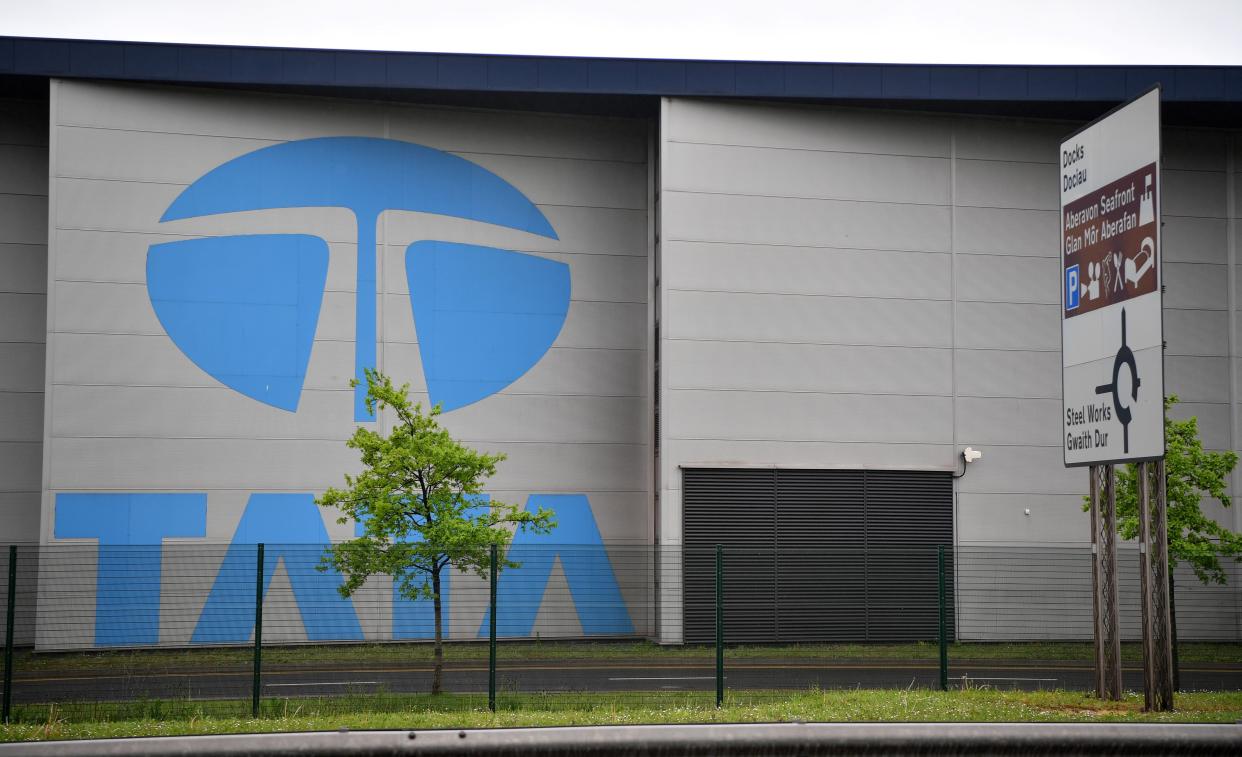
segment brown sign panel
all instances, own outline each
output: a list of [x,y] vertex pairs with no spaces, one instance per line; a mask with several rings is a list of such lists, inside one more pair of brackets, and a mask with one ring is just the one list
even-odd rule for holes
[[1109,184],[1063,207],[1063,249],[1065,297],[1065,317],[1069,318],[1156,291],[1158,277],[1156,164],[1152,163]]

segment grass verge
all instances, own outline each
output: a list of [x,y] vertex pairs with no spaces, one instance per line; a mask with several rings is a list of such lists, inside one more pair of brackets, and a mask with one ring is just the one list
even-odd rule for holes
[[[164,649],[45,653],[18,650],[13,667],[17,674],[56,671],[126,671],[217,668],[249,665],[253,654],[251,648],[208,648],[171,650]],[[639,660],[711,659],[715,650],[709,645],[662,646],[646,641],[611,642],[502,642],[497,649],[500,661],[573,660],[610,661]],[[422,642],[343,645],[294,645],[264,648],[264,660],[266,665],[399,664],[431,662],[432,646]],[[935,660],[939,649],[933,641],[898,644],[814,644],[730,646],[727,650],[728,659],[839,660]],[[949,661],[1024,660],[1092,661],[1093,649],[1090,642],[1013,642],[1005,643],[955,643],[950,645]],[[1182,663],[1242,663],[1242,643],[1189,643],[1178,645]],[[478,661],[487,659],[487,645],[479,643],[454,643],[446,646],[447,661]],[[1141,646],[1137,643],[1122,644],[1123,661],[1141,662]]]
[[7,741],[327,730],[474,728],[606,724],[824,721],[847,722],[1235,722],[1242,718],[1242,692],[1178,694],[1176,712],[1142,713],[1142,695],[1130,693],[1122,702],[1103,702],[1083,693],[1060,691],[1025,692],[978,689],[950,692],[911,690],[835,690],[800,692],[750,692],[729,695],[724,709],[716,710],[711,695],[650,692],[624,698],[600,695],[508,695],[501,700],[501,712],[491,714],[477,697],[455,702],[423,696],[389,697],[390,711],[348,711],[348,707],[369,704],[347,698],[292,700],[272,704],[271,716],[255,719],[222,713],[222,706],[240,707],[242,703],[185,703],[199,707],[155,717],[81,722],[66,721],[53,706],[46,707],[43,719],[0,727],[0,739]]

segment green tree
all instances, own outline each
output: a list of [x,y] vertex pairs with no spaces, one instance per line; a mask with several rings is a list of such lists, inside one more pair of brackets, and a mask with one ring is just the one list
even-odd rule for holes
[[[1168,418],[1168,410],[1179,400],[1175,394],[1165,399],[1166,471],[1166,500],[1170,572],[1180,562],[1187,563],[1202,583],[1226,584],[1226,574],[1221,562],[1222,556],[1242,562],[1242,536],[1221,525],[1203,513],[1201,503],[1204,496],[1217,500],[1227,509],[1232,504],[1227,492],[1227,478],[1237,464],[1238,456],[1234,451],[1217,452],[1205,451],[1200,440],[1196,417],[1178,421]],[[1118,533],[1125,539],[1134,539],[1139,535],[1138,466],[1131,464],[1117,468],[1116,504]]]
[[[484,481],[493,475],[505,455],[479,452],[452,438],[438,423],[439,405],[424,414],[421,405],[408,400],[409,384],[396,388],[388,376],[367,368],[367,408],[373,415],[378,407],[393,410],[396,422],[388,435],[359,426],[346,445],[361,452],[362,473],[345,476],[345,488],[328,488],[316,503],[341,511],[337,523],[361,522],[363,535],[329,547],[321,569],[334,568],[345,576],[339,593],[348,598],[373,575],[389,575],[402,596],[411,599],[431,599],[434,613],[434,664],[432,695],[442,692],[443,664],[442,586],[448,569],[487,575],[492,544],[502,555],[515,529],[546,533],[556,526],[551,512],[541,508],[536,513],[524,512],[519,506],[494,500],[486,507],[477,507]],[[517,567],[517,563],[503,560],[497,568]]]

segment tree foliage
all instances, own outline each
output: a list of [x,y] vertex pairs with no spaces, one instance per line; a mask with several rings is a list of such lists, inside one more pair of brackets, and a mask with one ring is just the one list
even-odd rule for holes
[[[1222,557],[1242,561],[1242,535],[1221,525],[1203,513],[1200,503],[1205,496],[1218,501],[1227,509],[1232,503],[1227,491],[1227,478],[1237,464],[1238,456],[1234,451],[1215,452],[1203,450],[1195,416],[1181,421],[1168,418],[1168,410],[1179,400],[1175,394],[1165,399],[1166,468],[1166,492],[1169,550],[1172,567],[1184,560],[1202,583],[1224,584],[1227,578],[1221,562]],[[1132,464],[1117,468],[1116,500],[1118,532],[1124,539],[1135,539],[1139,534],[1138,489],[1138,466]]]
[[[515,505],[493,500],[485,504],[480,501],[485,480],[493,476],[504,455],[476,451],[453,438],[438,422],[439,405],[426,413],[408,398],[409,384],[396,388],[388,376],[367,368],[367,409],[374,415],[378,407],[392,410],[396,421],[388,434],[359,426],[346,444],[360,453],[363,470],[356,475],[345,475],[345,488],[329,488],[316,502],[340,511],[339,523],[362,523],[362,536],[329,547],[323,561],[344,575],[340,593],[348,598],[373,575],[390,575],[400,594],[409,599],[429,598],[434,604],[436,674],[433,679],[433,693],[439,693],[441,674],[443,629],[440,594],[445,570],[452,569],[487,576],[492,544],[502,556],[516,529],[546,533],[556,526],[551,512],[541,508],[532,514]],[[517,563],[502,559],[497,568],[517,567]]]

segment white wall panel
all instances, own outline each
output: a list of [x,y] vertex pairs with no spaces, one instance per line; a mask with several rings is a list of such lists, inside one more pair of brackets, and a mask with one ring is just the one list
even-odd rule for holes
[[1020,256],[961,254],[954,259],[957,276],[957,299],[961,301],[1055,304],[1060,304],[1057,266],[1059,262],[1054,259]]
[[710,241],[878,249],[945,251],[949,245],[949,211],[944,206],[876,203],[849,201],[671,192],[661,197],[664,208],[664,234],[671,240]]
[[[680,504],[678,466],[705,463],[726,465],[952,467],[963,445],[981,447],[985,456],[959,480],[959,543],[1080,543],[1087,538],[1080,503],[1086,473],[1062,465],[1057,199],[1058,142],[1074,125],[992,118],[934,117],[884,111],[672,100],[665,103],[662,215],[662,484],[666,509]],[[1198,414],[1211,444],[1233,445],[1229,420],[1229,273],[1226,269],[1225,137],[1217,133],[1175,129],[1166,134],[1165,195],[1167,387],[1185,394],[1182,412]],[[886,428],[854,447],[828,429],[860,434],[874,413],[870,399],[889,392],[888,413],[900,417],[900,404],[930,393],[949,410],[920,417],[926,444],[890,444],[914,432]],[[929,202],[919,225],[885,205],[910,187],[884,188],[895,181],[881,171],[938,166],[909,202]],[[860,211],[841,218],[823,198],[856,198]],[[935,222],[941,205],[949,206],[950,226]],[[858,402],[838,402],[849,391],[859,391]],[[676,511],[662,520],[673,533]],[[950,157],[950,179],[939,171]]]
[[662,286],[668,289],[795,294],[833,294],[837,295],[921,299],[949,299],[951,289],[949,256],[943,253],[867,250],[672,241],[663,243]]
[[[1045,494],[982,494],[963,492],[958,495],[957,536],[959,545],[964,547],[1000,543],[1033,543],[1040,544],[1079,543],[1089,540],[1090,533],[1089,516],[1082,508],[1084,500],[1080,494],[1051,495]],[[1077,469],[1084,489],[1087,485],[1088,475],[1086,469]]]
[[998,397],[961,397],[957,399],[958,435],[964,442],[974,446],[983,445],[1040,445],[1061,448],[1061,398],[1049,399]]
[[1059,170],[1056,164],[990,160],[969,160],[958,158],[955,174],[956,188],[955,201],[960,206],[1058,211],[1059,196],[1057,186]]
[[1190,308],[1195,309],[1217,309],[1226,310],[1229,306],[1229,272],[1226,266],[1220,265],[1167,262],[1163,265],[1164,307],[1174,309]]
[[1165,215],[1162,230],[1162,243],[1166,253],[1165,259],[1166,263],[1181,262],[1226,264],[1228,251],[1226,244],[1228,225],[1225,219]]
[[1019,255],[1055,258],[1060,254],[1057,239],[1059,232],[1059,215],[1057,211],[966,207],[955,207],[954,212],[954,248],[960,252]]
[[1161,176],[1165,196],[1161,203],[1162,213],[1167,216],[1206,217],[1219,218],[1226,218],[1226,188],[1225,173],[1219,170],[1213,171],[1190,171],[1165,168]]
[[1165,379],[1166,393],[1179,395],[1182,400],[1190,402],[1230,402],[1230,377],[1229,358],[1224,356],[1204,357],[1182,356],[1165,356]]
[[961,396],[1055,398],[1061,398],[1061,358],[1059,352],[1006,349],[978,350],[959,349],[955,351],[957,390]]
[[943,205],[949,201],[949,160],[938,158],[847,152],[831,152],[768,147],[746,147],[685,142],[669,142],[662,156],[662,169],[670,178],[663,190],[754,195]]
[[830,394],[812,393],[680,390],[669,390],[661,430],[669,437],[680,439],[868,442],[913,443],[938,443],[946,441],[951,417],[951,401],[946,397]]
[[1166,343],[1166,356],[1211,356],[1228,354],[1228,315],[1227,311],[1187,310],[1167,308],[1164,313],[1164,335]]
[[[510,455],[488,488],[522,497],[539,492],[588,493],[605,539],[649,539],[648,390],[647,127],[639,121],[422,107],[241,93],[57,82],[53,97],[57,146],[52,162],[56,236],[51,384],[56,399],[50,423],[50,491],[209,491],[209,539],[228,539],[251,491],[318,492],[357,467],[357,453],[343,444],[354,429],[353,406],[356,234],[354,215],[341,208],[280,208],[159,223],[167,204],[188,184],[224,161],[284,140],[337,135],[399,138],[455,153],[494,172],[535,202],[556,230],[556,239],[482,223],[393,210],[379,218],[379,364],[398,381],[410,381],[414,399],[428,402],[404,269],[406,245],[425,238],[511,249],[569,264],[572,296],[567,319],[552,348],[533,368],[500,393],[443,415],[444,424],[474,446]],[[303,390],[295,413],[264,405],[222,385],[184,356],[156,318],[145,289],[148,245],[199,236],[304,232],[330,242],[328,277]]]
[[959,302],[956,310],[958,347],[970,348],[1037,350],[1060,351],[1061,334],[1058,315],[1059,305],[994,302],[965,302]]
[[691,100],[671,99],[662,128],[665,141],[777,147],[863,153],[949,157],[949,120],[933,116],[912,116],[898,120],[886,114],[867,109],[837,109],[826,119],[824,109],[815,107],[774,107],[763,104],[730,104]]
[[788,296],[759,294],[685,291],[667,291],[664,333],[666,339],[705,339],[772,342],[911,346],[915,347],[948,346],[951,307],[948,302],[820,296]]
[[802,392],[951,395],[952,390],[952,351],[936,348],[881,347],[817,344],[792,344],[768,342],[669,340],[663,344],[664,385],[670,389],[721,389]]

